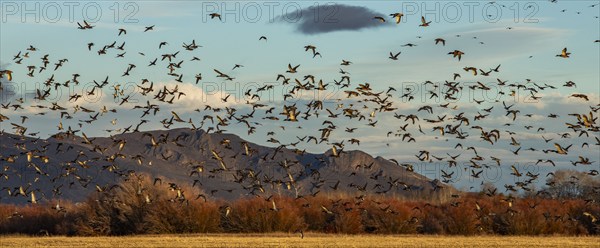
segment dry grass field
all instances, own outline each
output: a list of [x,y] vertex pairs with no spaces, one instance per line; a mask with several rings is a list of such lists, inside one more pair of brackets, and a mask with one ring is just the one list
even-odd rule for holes
[[0,236],[0,247],[510,247],[599,247],[600,237],[560,237],[556,236],[544,237],[512,236],[503,237],[495,236],[419,236],[413,235],[405,236],[351,235],[344,235],[308,234],[302,239],[296,235],[276,233],[277,234],[225,235],[221,234],[207,235],[148,235],[117,237],[41,237],[19,236]]

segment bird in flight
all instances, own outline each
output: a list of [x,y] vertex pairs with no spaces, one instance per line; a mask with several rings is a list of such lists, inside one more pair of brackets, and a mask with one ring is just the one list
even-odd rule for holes
[[457,56],[459,61],[460,61],[463,54],[464,56],[464,52],[458,50],[454,50],[454,51],[448,53],[449,55],[453,55],[453,58],[457,58]]
[[13,72],[10,70],[4,70],[0,71],[0,78],[6,78],[7,81],[12,81],[13,78],[12,75]]
[[565,46],[561,52],[561,54],[556,55],[556,57],[567,58],[569,58],[571,53],[567,52],[567,48]]
[[396,24],[398,24],[402,21],[401,20],[404,15],[403,13],[394,13],[389,15],[392,16],[394,19],[395,17]]
[[391,51],[389,54],[390,55],[389,58],[393,60],[398,60],[398,56],[402,53],[400,52],[399,52],[395,54],[394,55]]
[[291,66],[291,64],[288,64],[288,70],[285,72],[290,73],[295,73],[297,72],[297,68],[301,65]]
[[381,22],[381,23],[385,23],[386,21],[383,17],[377,16],[376,16],[372,18]]
[[442,43],[443,46],[445,46],[445,42],[446,42],[444,39],[440,38],[436,38],[435,41],[436,46],[438,43]]
[[426,21],[424,16],[422,16],[421,19],[421,24],[418,26],[424,27],[428,27],[430,25],[431,21],[428,22]]
[[83,23],[83,25],[78,22],[77,23],[78,25],[78,29],[82,29],[83,30],[87,29],[91,29],[95,26],[90,25],[87,21],[84,20]]
[[217,18],[222,21],[221,16],[220,14],[216,13],[212,13],[208,15],[212,18],[211,19]]

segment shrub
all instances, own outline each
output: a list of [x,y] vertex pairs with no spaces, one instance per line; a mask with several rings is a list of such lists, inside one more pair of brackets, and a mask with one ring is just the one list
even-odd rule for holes
[[598,235],[600,231],[600,204],[582,199],[552,199],[530,196],[523,198],[502,195],[488,196],[484,194],[465,194],[448,202],[438,204],[422,201],[405,201],[397,198],[378,196],[356,198],[350,195],[308,196],[297,198],[274,196],[266,199],[262,197],[245,198],[230,202],[196,199],[201,192],[184,183],[170,184],[154,184],[149,176],[132,174],[116,186],[91,195],[85,202],[74,204],[62,202],[60,208],[56,209],[57,202],[51,202],[21,206],[11,205],[0,205],[0,234],[59,235],[81,235],[86,236],[144,234],[240,232],[247,233],[312,231],[316,232],[354,234],[361,233],[396,234],[439,234],[462,235],[492,234],[499,235]]

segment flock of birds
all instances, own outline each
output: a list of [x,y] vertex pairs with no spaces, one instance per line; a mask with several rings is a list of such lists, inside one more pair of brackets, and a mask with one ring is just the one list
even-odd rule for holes
[[[284,94],[282,104],[270,105],[261,99],[261,93],[272,89],[272,84],[245,91],[246,101],[239,109],[250,109],[243,113],[234,107],[221,107],[209,105],[196,109],[197,115],[189,114],[189,119],[172,110],[168,117],[158,121],[166,129],[176,126],[188,126],[193,130],[204,129],[210,133],[223,133],[228,126],[237,124],[247,128],[247,135],[255,134],[259,127],[269,122],[279,125],[284,132],[291,127],[300,129],[310,120],[323,120],[319,127],[289,143],[284,143],[275,138],[278,130],[268,130],[265,141],[278,146],[275,155],[282,148],[293,149],[300,154],[305,153],[300,148],[324,143],[331,147],[331,157],[339,157],[347,144],[361,145],[360,137],[352,137],[357,128],[350,124],[363,123],[365,129],[379,130],[378,116],[389,113],[395,117],[397,129],[387,131],[387,137],[394,142],[416,143],[420,137],[434,135],[441,142],[457,141],[453,145],[456,154],[436,154],[423,148],[414,156],[421,162],[445,162],[450,168],[462,166],[460,161],[466,161],[470,165],[463,167],[470,177],[480,178],[485,168],[507,165],[499,157],[481,155],[478,147],[463,145],[469,139],[477,140],[493,149],[496,144],[509,144],[515,157],[525,150],[540,156],[536,164],[555,166],[555,161],[547,158],[549,153],[569,157],[573,166],[597,164],[594,159],[579,155],[577,150],[598,151],[600,144],[599,133],[597,96],[575,93],[568,96],[571,100],[581,102],[580,107],[566,117],[566,130],[558,134],[547,132],[541,121],[537,121],[538,114],[521,112],[518,104],[503,101],[496,104],[474,99],[479,110],[474,113],[461,112],[459,99],[462,92],[468,89],[486,92],[496,86],[511,90],[498,92],[509,99],[521,91],[534,100],[541,99],[545,91],[575,89],[576,83],[571,81],[560,84],[538,83],[528,79],[524,82],[508,82],[496,76],[497,86],[479,82],[467,87],[457,80],[469,75],[491,77],[499,75],[501,65],[490,68],[468,66],[461,68],[440,86],[428,81],[434,88],[428,92],[429,99],[438,99],[447,102],[442,104],[423,104],[414,112],[399,111],[397,97],[417,105],[412,90],[389,86],[386,90],[375,91],[369,83],[352,83],[350,70],[354,61],[342,59],[340,63],[340,78],[328,83],[314,75],[302,75],[303,67],[299,64],[290,63],[282,67],[282,71],[273,75],[280,84],[294,86]],[[30,108],[35,115],[56,116],[58,132],[71,136],[81,135],[83,144],[94,148],[90,150],[102,157],[94,161],[80,154],[73,161],[74,165],[85,169],[99,160],[111,163],[106,169],[111,170],[118,168],[117,158],[129,158],[142,164],[143,154],[127,156],[120,153],[127,144],[127,140],[114,140],[112,147],[102,147],[84,133],[84,129],[95,129],[94,124],[100,119],[118,112],[140,112],[140,122],[106,131],[111,135],[143,131],[143,126],[152,122],[152,117],[188,95],[178,86],[191,81],[197,84],[203,80],[203,74],[199,72],[191,77],[183,73],[185,65],[201,60],[194,54],[201,46],[193,40],[176,50],[166,40],[156,45],[158,52],[171,48],[175,50],[150,59],[147,65],[129,63],[120,77],[125,78],[133,75],[142,66],[162,70],[177,83],[159,87],[150,79],[142,79],[137,85],[140,94],[148,99],[142,104],[129,103],[130,97],[113,74],[93,83],[94,87],[82,94],[75,92],[67,100],[72,107],[65,107],[65,103],[46,99],[56,90],[80,84],[78,73],[69,78],[54,77],[66,63],[71,63],[68,58],[55,58],[51,54],[38,55],[43,50],[31,45],[13,56],[13,62],[16,69],[0,71],[0,77],[7,81],[44,78],[44,87],[35,91],[34,104],[28,105],[24,98],[14,99],[1,105],[0,122],[9,123],[15,135],[35,137],[39,135],[28,128]],[[39,176],[46,176],[43,165],[49,162],[48,153],[64,153],[70,150],[67,145],[51,150],[44,146],[36,149],[29,149],[42,139],[31,138],[30,143],[16,142],[15,147],[20,153],[4,155],[0,158],[3,166],[2,178],[8,179],[15,166],[34,168]],[[325,91],[330,87],[342,88],[345,98],[332,105],[316,98],[303,104],[288,104],[287,99],[294,99],[301,91]],[[120,42],[99,45],[93,42],[83,44],[81,49],[95,56],[113,56],[117,59],[128,59],[131,48]],[[533,191],[532,184],[542,178],[539,173],[525,172],[512,165],[512,174],[519,179],[515,184],[506,184],[505,189],[510,192]],[[84,107],[81,99],[108,89],[119,108],[102,106]],[[31,203],[38,203],[35,193],[40,190],[29,186],[35,182],[24,182],[22,186],[2,188],[11,196],[29,197]],[[541,147],[522,147],[517,128],[536,131]],[[215,68],[211,70],[218,79],[231,82],[236,79],[233,73],[251,67],[235,63],[229,71]],[[151,134],[144,134],[141,139],[155,149],[167,143],[178,144],[178,139],[165,136],[155,137]],[[510,121],[504,124],[505,129],[487,128],[477,124],[495,114],[509,117]],[[220,165],[220,171],[233,170],[219,150],[211,149],[212,158]],[[324,57],[315,45],[307,45],[302,49],[315,59]],[[555,59],[569,59],[571,55],[567,47],[548,57]],[[75,27],[83,32],[94,32],[95,26],[83,20]],[[468,51],[453,50],[447,53],[458,61],[468,55]],[[455,175],[442,169],[441,178],[444,183],[452,183]],[[286,178],[279,179],[290,189],[294,187],[295,177],[288,173]],[[242,155],[251,156],[254,152],[248,142],[242,142]],[[176,194],[175,199],[185,198],[178,184],[170,183],[170,187]],[[400,167],[413,171],[413,164],[390,159]],[[201,165],[196,165],[190,176],[207,173]],[[118,37],[126,37],[130,31],[120,27],[114,34]],[[439,46],[447,46],[446,38],[437,38],[430,43]],[[554,123],[561,116],[549,112],[545,118]],[[398,25],[404,14],[392,12],[391,16]],[[401,52],[390,52],[388,59],[399,60]],[[223,139],[220,143],[224,148],[232,146],[231,140]],[[76,173],[65,170],[63,177],[79,177]],[[258,42],[268,45],[268,36],[260,36]],[[598,176],[598,170],[592,168],[586,172],[592,176]],[[433,25],[422,17],[420,27]],[[219,99],[224,103],[230,102],[230,94]],[[111,190],[96,184],[97,192]],[[222,19],[218,13],[211,13],[211,19]],[[337,180],[329,187],[336,190],[340,184]],[[144,33],[155,30],[153,25],[144,28]],[[76,124],[67,126],[62,123],[74,120]],[[577,144],[572,143],[575,138],[586,140]],[[386,18],[378,16],[374,20],[386,22]],[[143,57],[148,57],[147,52],[136,52]],[[285,167],[290,161],[282,161],[280,166]],[[520,125],[519,120],[534,124]],[[118,121],[114,118],[110,123],[116,126]],[[412,47],[417,45],[409,43],[403,47]],[[86,185],[91,182],[79,178]],[[149,204],[153,200],[146,196],[146,200]],[[250,172],[245,177],[255,177]],[[595,193],[600,193],[600,188],[595,188]],[[329,139],[335,136],[341,140]],[[359,167],[368,165],[348,165]],[[537,194],[547,193],[541,190]]]

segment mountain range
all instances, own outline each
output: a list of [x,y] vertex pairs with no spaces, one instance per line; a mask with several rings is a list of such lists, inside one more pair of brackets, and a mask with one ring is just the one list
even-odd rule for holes
[[188,183],[198,188],[210,199],[234,200],[245,197],[279,195],[298,197],[322,194],[340,194],[356,196],[377,195],[407,199],[425,199],[434,201],[446,199],[459,191],[436,179],[432,180],[411,170],[411,166],[371,155],[358,150],[344,151],[340,145],[320,154],[313,154],[288,146],[268,147],[250,143],[233,134],[213,133],[185,128],[175,129],[127,133],[106,137],[91,138],[77,131],[69,131],[56,134],[47,139],[43,139],[6,133],[0,133],[0,156],[2,191],[0,195],[0,203],[24,204],[31,200],[31,192],[35,193],[37,202],[59,199],[81,201],[95,191],[107,191],[130,173],[147,174],[164,185]]

